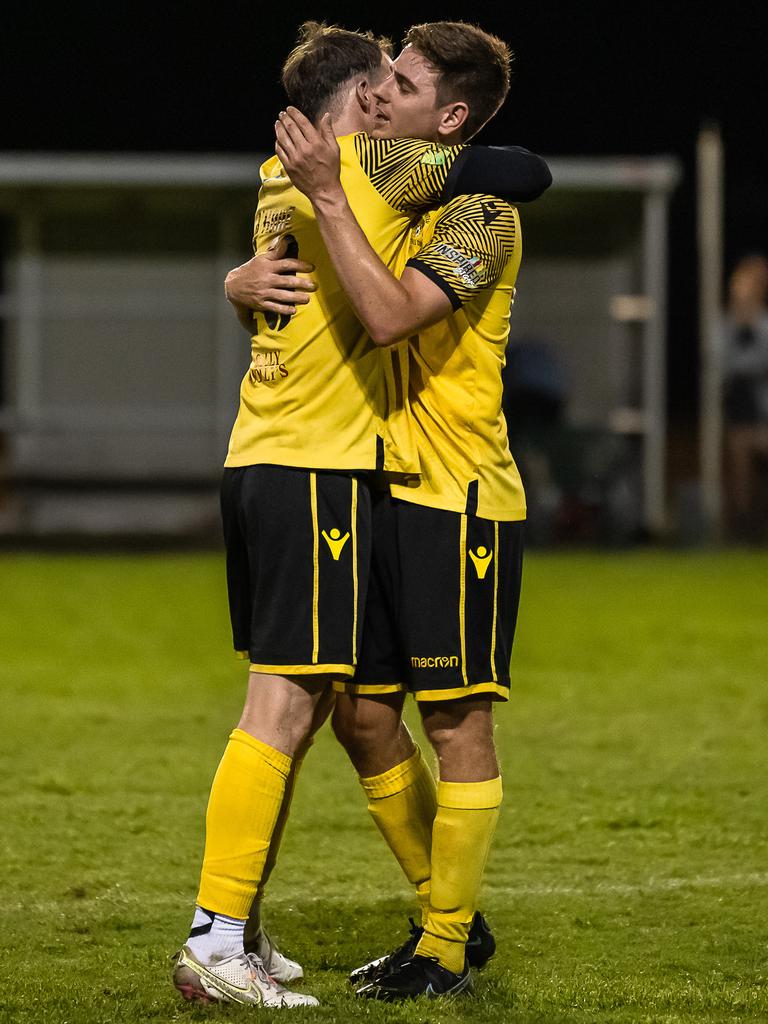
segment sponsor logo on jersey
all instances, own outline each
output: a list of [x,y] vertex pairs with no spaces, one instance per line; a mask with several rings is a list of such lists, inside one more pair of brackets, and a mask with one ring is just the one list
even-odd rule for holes
[[259,384],[272,383],[288,376],[288,371],[285,363],[281,361],[281,350],[253,350],[249,375],[252,384]]
[[256,236],[282,234],[291,227],[295,206],[274,208],[267,208],[259,210],[257,214],[256,231]]
[[436,253],[443,256],[456,266],[455,273],[466,286],[473,289],[481,286],[481,278],[480,274],[483,269],[483,264],[478,256],[468,257],[447,243],[440,243],[433,249]]
[[459,660],[458,656],[447,656],[424,657],[411,657],[411,666],[414,668],[453,668],[459,666]]
[[433,166],[443,166],[445,163],[445,154],[439,150],[429,151],[424,154],[421,159],[421,163],[424,165]]

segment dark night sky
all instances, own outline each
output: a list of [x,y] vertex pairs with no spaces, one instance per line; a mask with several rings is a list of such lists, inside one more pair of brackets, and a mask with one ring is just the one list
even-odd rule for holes
[[0,62],[0,149],[7,150],[261,151],[271,144],[274,117],[283,100],[277,80],[280,62],[294,42],[296,26],[309,16],[386,33],[398,39],[410,22],[450,18],[474,20],[508,40],[516,52],[514,89],[504,110],[478,139],[488,143],[522,143],[547,155],[676,154],[684,161],[685,179],[673,202],[671,244],[671,357],[673,411],[685,417],[694,406],[696,326],[694,186],[694,146],[700,123],[717,118],[724,132],[727,174],[726,227],[728,263],[744,250],[768,249],[768,147],[765,137],[768,4],[763,0],[720,3],[707,13],[702,3],[563,2],[515,5],[418,2],[406,10],[385,2],[370,8],[340,0],[312,3],[198,2],[149,4],[140,0],[112,0],[108,5],[10,2],[4,9]]

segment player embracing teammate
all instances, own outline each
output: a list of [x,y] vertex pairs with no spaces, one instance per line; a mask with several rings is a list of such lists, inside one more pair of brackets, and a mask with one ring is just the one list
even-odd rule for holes
[[[209,798],[202,879],[189,938],[178,955],[173,979],[185,998],[281,1006],[312,1005],[315,998],[283,988],[303,971],[277,951],[260,925],[260,897],[276,857],[298,767],[336,692],[333,727],[357,769],[372,815],[420,899],[422,920],[401,948],[353,972],[361,996],[388,1000],[470,990],[472,964],[481,965],[493,953],[493,938],[476,908],[480,883],[501,804],[502,785],[493,742],[492,703],[508,698],[510,657],[519,595],[525,503],[501,411],[501,370],[522,243],[515,203],[541,195],[551,180],[545,163],[530,153],[464,146],[507,97],[510,54],[503,42],[468,24],[444,22],[413,27],[394,63],[372,37],[309,24],[282,77],[292,104],[276,124],[276,157],[264,164],[254,239],[256,257],[226,279],[229,297],[252,332],[252,370],[244,379],[221,490],[234,644],[251,662],[244,713],[224,753]],[[438,785],[400,718],[408,691],[414,694],[439,765]]]

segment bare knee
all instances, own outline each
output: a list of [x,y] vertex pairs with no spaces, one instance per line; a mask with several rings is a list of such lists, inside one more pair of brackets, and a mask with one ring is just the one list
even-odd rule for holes
[[337,738],[355,763],[365,756],[365,752],[373,748],[386,747],[396,733],[400,717],[390,713],[376,702],[364,698],[341,695],[337,699],[332,720],[332,728]]
[[249,678],[247,696],[238,727],[265,743],[292,757],[306,744],[313,730],[317,711],[329,685],[329,681],[319,681],[308,684],[287,677],[273,676],[251,672]]
[[498,766],[493,735],[492,705],[490,701],[482,699],[462,701],[443,702],[422,707],[422,719],[426,734],[438,758],[440,780],[445,781],[466,782],[483,781],[498,776]]
[[401,718],[403,698],[400,694],[372,698],[338,694],[331,724],[337,738],[345,749],[359,774],[365,776],[381,774],[400,763],[413,753],[414,747],[411,737]]

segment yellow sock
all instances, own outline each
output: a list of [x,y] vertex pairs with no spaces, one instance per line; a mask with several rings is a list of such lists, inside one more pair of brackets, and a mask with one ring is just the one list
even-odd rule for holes
[[426,918],[430,894],[432,831],[437,806],[434,777],[417,746],[414,755],[381,775],[359,779],[368,798],[368,810],[399,863],[408,881],[415,887],[422,910],[422,921]]
[[498,778],[478,783],[439,782],[437,793],[438,806],[432,836],[432,872],[430,906],[423,935],[416,949],[418,955],[438,958],[440,964],[457,974],[464,969],[465,947],[472,919],[477,906],[480,885],[492,839],[497,823],[502,796],[502,779]]
[[238,919],[246,919],[259,886],[283,799],[293,759],[239,729],[232,732],[212,785],[206,817],[206,839],[200,887],[197,899],[198,905],[214,912]]
[[267,883],[275,866],[290,811],[298,775],[310,746],[311,741],[299,756],[293,759],[286,782],[283,798],[273,832],[257,891],[250,909],[244,932],[245,947],[247,952],[256,940],[262,924],[261,905]]

